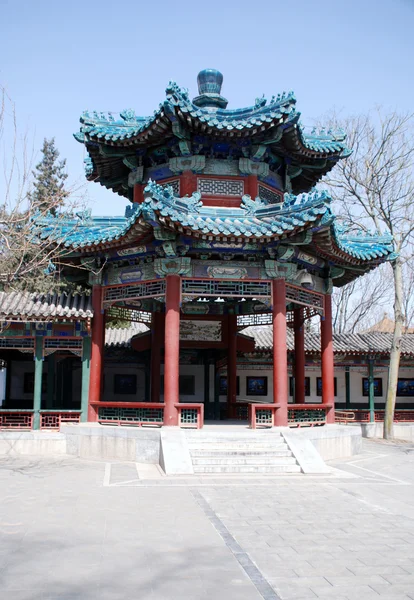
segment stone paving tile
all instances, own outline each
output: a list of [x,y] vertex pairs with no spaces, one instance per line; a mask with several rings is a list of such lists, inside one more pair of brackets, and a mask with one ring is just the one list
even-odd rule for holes
[[[103,487],[104,464],[61,458],[54,460],[33,458],[0,460],[0,600],[118,600],[128,598],[155,600],[269,600],[267,584],[272,585],[281,600],[311,600],[315,598],[338,600],[364,599],[414,600],[413,454],[377,446],[369,441],[368,446],[373,454],[385,454],[379,462],[365,454],[366,462],[336,461],[335,465],[359,476],[327,480],[309,477],[263,479],[207,478],[139,480],[139,486],[129,487],[128,481],[137,477],[135,466],[118,464],[113,471],[112,487]],[[222,538],[190,493],[197,485],[201,495],[226,529],[228,537]],[[358,471],[356,464],[363,465],[377,473]],[[386,479],[383,475],[400,479],[408,485]]]

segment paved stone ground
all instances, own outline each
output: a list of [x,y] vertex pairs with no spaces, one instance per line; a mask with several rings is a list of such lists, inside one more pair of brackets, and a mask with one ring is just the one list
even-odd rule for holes
[[187,478],[166,478],[154,467],[129,463],[106,463],[79,461],[67,458],[6,458],[0,461],[0,597],[4,600],[90,600],[94,599],[185,600],[291,600],[414,599],[414,469],[414,445],[366,441],[363,455],[334,463],[331,476],[207,476]]

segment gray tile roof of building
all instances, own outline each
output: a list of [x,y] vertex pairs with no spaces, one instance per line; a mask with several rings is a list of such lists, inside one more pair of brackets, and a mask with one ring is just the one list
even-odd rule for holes
[[[344,334],[333,334],[333,345],[335,353],[358,354],[374,353],[385,354],[389,354],[392,341],[392,334],[381,332],[372,332],[368,333]],[[254,338],[256,350],[264,352],[272,350],[273,344],[273,335],[272,326],[251,326],[241,331],[243,334],[248,335]],[[320,337],[319,333],[305,333],[305,352],[310,353],[320,353]],[[407,355],[414,355],[414,334],[405,334],[402,340],[402,354]],[[288,327],[287,338],[287,344],[289,352],[294,350],[294,337],[293,330]]]
[[0,292],[0,319],[7,321],[18,320],[41,320],[51,318],[84,319],[93,317],[93,313],[91,301],[91,297],[85,294],[59,293],[52,293],[44,294],[24,292]]
[[105,344],[107,347],[118,348],[125,348],[130,346],[131,340],[135,335],[146,332],[149,328],[145,325],[140,323],[133,323],[127,328],[106,328],[105,333]]

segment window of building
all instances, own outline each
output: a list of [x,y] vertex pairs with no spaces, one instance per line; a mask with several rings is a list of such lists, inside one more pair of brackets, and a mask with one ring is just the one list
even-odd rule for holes
[[[376,397],[380,397],[383,395],[382,378],[374,378],[374,396]],[[362,395],[368,397],[369,395],[369,379],[367,378],[363,378],[362,381]]]
[[264,376],[259,377],[248,376],[246,379],[246,395],[253,396],[267,396],[268,382],[268,378]]
[[[310,390],[310,377],[305,377],[305,396],[309,396],[311,395]],[[290,377],[289,380],[289,395],[292,396],[294,395],[294,377]]]
[[[219,395],[226,396],[227,396],[227,391],[228,387],[227,386],[227,376],[220,376],[219,379]],[[236,378],[236,395],[240,395],[240,379],[238,375]]]
[[[322,396],[322,379],[321,377],[317,377],[317,396]],[[334,377],[334,396],[337,396],[337,379],[338,378]]]

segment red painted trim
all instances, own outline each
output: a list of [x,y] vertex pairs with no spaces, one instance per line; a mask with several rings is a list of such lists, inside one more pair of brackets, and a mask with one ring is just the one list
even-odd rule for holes
[[164,416],[164,425],[171,426],[178,426],[178,412],[175,406],[179,401],[179,344],[180,312],[181,280],[178,275],[168,275],[166,278],[166,304],[165,327],[164,391],[164,399],[165,403]]
[[209,196],[203,196],[202,201],[205,206],[211,206],[227,208],[240,208],[241,204],[241,197],[231,197],[219,196],[215,197]]
[[99,285],[94,285],[92,291],[92,305],[94,314],[91,339],[92,345],[90,368],[89,398],[88,415],[88,421],[98,421],[97,411],[92,407],[93,403],[99,402],[101,398],[102,382],[102,371],[104,347],[104,315],[101,311],[102,297],[102,287]]
[[287,334],[286,311],[286,285],[284,279],[278,279],[272,281],[273,311],[273,402],[281,405],[275,414],[275,426],[287,426],[288,383],[287,352],[287,345],[286,340]]
[[305,340],[303,318],[303,309],[299,308],[294,310],[294,344],[295,348],[294,352],[295,360],[294,368],[295,386],[295,396],[294,400],[297,405],[305,402]]
[[197,191],[197,176],[190,171],[184,171],[180,178],[180,198],[186,195],[191,196],[193,192]]
[[249,194],[254,200],[258,195],[258,180],[257,175],[249,175],[247,178],[245,188],[245,193]]
[[[117,288],[135,285],[143,283],[145,284],[150,283],[157,282],[157,283],[164,278],[160,278],[152,280],[141,280],[119,284],[106,285],[100,286],[103,288],[101,289]],[[114,300],[115,303],[118,300]]]
[[90,404],[98,408],[101,407],[117,407],[128,408],[128,407],[135,408],[133,407],[142,408],[165,408],[165,403],[140,402],[134,402],[104,401],[97,402],[90,402]]
[[331,407],[327,414],[327,423],[335,423],[334,407],[335,403],[334,388],[334,358],[332,332],[332,306],[331,295],[327,294],[324,302],[325,314],[321,321],[321,365],[322,387],[322,404]]

